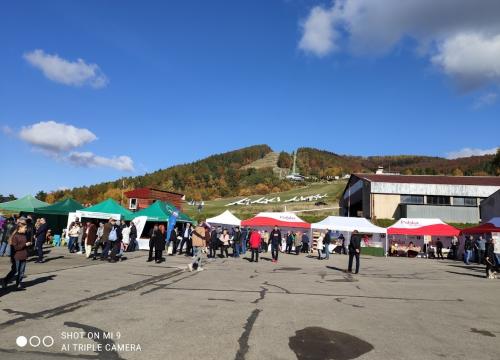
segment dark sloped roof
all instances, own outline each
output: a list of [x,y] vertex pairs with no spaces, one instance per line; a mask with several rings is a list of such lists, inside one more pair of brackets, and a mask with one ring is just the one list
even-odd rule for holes
[[374,174],[369,174],[357,173],[353,176],[373,182],[396,183],[430,184],[457,185],[493,186],[500,186],[500,176],[452,176],[430,175],[396,175]]

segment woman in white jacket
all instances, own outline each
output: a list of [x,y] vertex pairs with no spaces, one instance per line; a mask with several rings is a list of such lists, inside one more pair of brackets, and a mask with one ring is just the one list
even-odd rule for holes
[[323,249],[324,245],[323,244],[324,235],[325,234],[321,233],[317,241],[317,245],[316,246],[318,253],[318,260],[322,260],[323,256]]

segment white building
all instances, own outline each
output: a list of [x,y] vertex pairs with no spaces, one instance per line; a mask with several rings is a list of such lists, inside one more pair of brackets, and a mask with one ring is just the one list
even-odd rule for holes
[[345,189],[340,201],[340,214],[344,216],[358,216],[368,218],[390,219],[409,218],[439,218],[446,222],[469,223],[478,223],[480,220],[479,203],[500,189],[500,177],[460,176],[406,175],[372,174],[352,174]]

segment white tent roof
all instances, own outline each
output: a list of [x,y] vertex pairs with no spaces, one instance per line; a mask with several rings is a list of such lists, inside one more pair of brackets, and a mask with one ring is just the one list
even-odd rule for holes
[[215,217],[206,219],[206,222],[210,224],[222,224],[227,225],[240,226],[241,224],[241,220],[234,215],[228,210],[226,210],[221,214]]
[[365,218],[332,216],[328,216],[328,217],[321,221],[322,222],[314,223],[310,226],[314,229],[327,229],[337,231],[345,231],[352,232],[357,229],[361,233],[386,233],[386,229],[373,224]]

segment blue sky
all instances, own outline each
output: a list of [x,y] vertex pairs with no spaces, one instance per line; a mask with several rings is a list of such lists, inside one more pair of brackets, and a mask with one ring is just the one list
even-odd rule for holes
[[304,145],[344,154],[367,155],[392,154],[415,154],[457,156],[491,151],[497,146],[500,123],[497,96],[500,73],[499,1],[486,0],[481,9],[472,9],[472,0],[444,0],[438,6],[431,0],[408,1],[406,9],[393,0],[371,2],[367,0],[321,1],[291,0],[201,1],[31,1],[3,2],[0,6],[0,127],[0,150],[4,157],[0,179],[0,194],[13,193],[17,195],[93,183],[139,174],[253,144],[267,143],[275,150],[291,150]]

